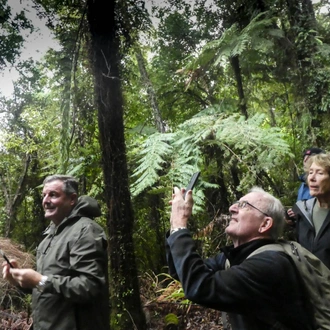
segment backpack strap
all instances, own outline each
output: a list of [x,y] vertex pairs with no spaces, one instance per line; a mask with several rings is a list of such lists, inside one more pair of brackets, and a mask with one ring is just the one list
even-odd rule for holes
[[330,283],[330,271],[318,258],[309,251],[303,248],[298,242],[281,240],[276,244],[269,244],[265,245],[251,253],[247,258],[267,250],[276,251],[281,251],[287,254],[293,261],[298,271],[299,272],[309,298],[313,304],[315,310],[314,314],[316,323],[318,325],[317,329],[330,330],[330,305],[329,301]]
[[267,244],[260,247],[251,253],[246,259],[247,259],[255,255],[265,251],[274,251],[285,252],[285,250],[281,244],[278,244],[274,243],[272,244]]

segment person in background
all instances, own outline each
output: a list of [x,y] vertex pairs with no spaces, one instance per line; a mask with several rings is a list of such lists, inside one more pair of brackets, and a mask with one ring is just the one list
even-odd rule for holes
[[330,269],[330,189],[330,154],[321,153],[313,156],[306,162],[307,174],[307,182],[312,199],[298,201],[293,207],[293,213],[296,220],[295,223],[295,233],[297,241],[304,247],[315,255]]
[[[307,183],[306,180],[308,168],[307,167],[308,161],[310,157],[316,154],[325,153],[322,149],[314,147],[307,149],[304,151],[303,158],[303,166],[304,172],[303,174],[299,176],[299,181],[301,181],[300,187],[299,187],[296,201],[305,200],[312,198],[310,194],[309,188]],[[289,226],[293,227],[295,225],[296,217],[295,219],[295,214],[292,208],[289,208],[286,213],[286,222],[287,222]]]
[[3,262],[3,277],[13,284],[25,290],[32,290],[33,330],[109,330],[109,302],[107,240],[103,229],[92,219],[101,215],[100,208],[96,200],[88,196],[82,196],[78,198],[78,183],[74,177],[63,175],[54,175],[48,177],[44,180],[42,205],[47,219],[51,220],[49,227],[45,230],[45,237],[37,249],[36,270],[20,268],[16,260],[9,260],[15,268],[10,268],[9,264]]
[[310,157],[316,154],[324,153],[324,151],[319,148],[313,147],[308,149],[304,152],[303,158],[303,162],[304,174],[303,174],[299,176],[299,180],[301,181],[301,184],[298,190],[297,199],[297,201],[302,200],[307,200],[313,197],[310,194],[308,185],[306,182],[306,169],[307,171],[306,165]]
[[[316,329],[312,306],[305,287],[301,281],[297,280],[301,276],[289,256],[283,252],[266,250],[247,258],[253,251],[267,244],[274,244],[283,231],[285,212],[284,208],[280,201],[260,188],[255,187],[238,201],[232,204],[229,209],[231,216],[231,220],[225,230],[227,234],[232,239],[233,245],[221,248],[222,252],[213,258],[203,260],[196,251],[196,247],[191,234],[187,227],[193,206],[192,192],[190,189],[183,200],[184,189],[180,190],[175,186],[171,202],[172,207],[170,221],[171,228],[166,238],[166,244],[167,258],[170,275],[181,281],[186,298],[198,304],[228,313],[232,330],[257,330],[274,329],[307,330]],[[231,267],[225,267],[229,261]]]

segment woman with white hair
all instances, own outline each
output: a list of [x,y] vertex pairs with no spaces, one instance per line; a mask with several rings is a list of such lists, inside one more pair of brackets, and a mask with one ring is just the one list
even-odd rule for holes
[[299,201],[294,205],[293,210],[296,219],[295,226],[297,241],[304,247],[310,251],[315,255],[330,269],[330,183],[330,153],[321,153],[310,157],[307,166],[307,183],[309,187],[310,194],[313,198],[306,200]]

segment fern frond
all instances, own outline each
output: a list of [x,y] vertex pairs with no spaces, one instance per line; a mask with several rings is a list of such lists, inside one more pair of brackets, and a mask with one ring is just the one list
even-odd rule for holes
[[202,48],[199,55],[197,57],[191,58],[192,57],[187,58],[188,62],[184,69],[186,73],[199,69],[201,67],[207,67],[211,63],[215,61],[220,58],[227,57],[229,56],[232,48],[231,44],[238,34],[238,24],[234,24],[224,32],[220,39],[217,39],[209,42],[204,46]]
[[155,184],[159,178],[158,172],[163,169],[163,164],[167,162],[167,156],[171,153],[172,147],[170,144],[171,139],[173,139],[173,134],[166,134],[156,133],[149,136],[145,141],[142,146],[141,153],[142,157],[138,161],[139,165],[133,173],[132,177],[138,177],[131,187],[131,191],[133,195],[137,195],[144,190],[149,187]]
[[[221,150],[226,160],[223,171],[230,171],[230,167],[234,162],[244,175],[241,179],[240,187],[246,187],[255,180],[261,170],[268,171],[278,167],[284,157],[291,156],[289,147],[281,130],[275,127],[270,126],[266,116],[262,114],[257,114],[247,119],[236,114],[230,115],[217,106],[205,110],[180,125],[175,133],[167,134],[156,133],[150,136],[144,143],[140,154],[139,165],[132,176],[137,178],[132,187],[132,192],[135,196],[141,192],[155,185],[152,189],[157,189],[158,193],[167,189],[171,189],[171,186],[185,187],[193,173],[203,167],[204,151],[207,146],[217,146],[216,150]],[[203,189],[194,190],[195,212],[203,205],[204,196]],[[199,181],[199,187],[209,187],[210,183],[203,181],[203,175]],[[171,162],[171,166],[164,172],[164,164]]]

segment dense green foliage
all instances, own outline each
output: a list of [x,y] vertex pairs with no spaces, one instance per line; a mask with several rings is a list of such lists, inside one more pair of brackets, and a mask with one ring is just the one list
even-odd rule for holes
[[[288,206],[294,203],[299,183],[296,179],[302,170],[302,152],[306,147],[317,146],[327,150],[330,139],[328,127],[330,118],[330,62],[329,5],[327,0],[314,5],[310,0],[295,0],[284,2],[279,0],[247,1],[166,0],[161,6],[156,0],[152,7],[142,1],[121,1],[116,12],[121,51],[120,72],[124,103],[124,122],[129,179],[135,219],[134,234],[136,259],[140,273],[151,271],[161,273],[166,264],[164,257],[164,236],[169,225],[169,202],[173,185],[184,187],[194,171],[201,170],[201,179],[194,191],[195,207],[191,227],[194,232],[218,220],[216,240],[206,239],[205,244],[211,252],[224,242],[222,215],[227,214],[231,202],[238,199],[250,187],[258,185],[277,196]],[[59,1],[39,0],[36,5],[40,15],[48,18],[48,24],[61,46],[61,50],[50,50],[39,64],[31,61],[20,64],[22,75],[15,85],[15,92],[12,97],[1,97],[1,138],[0,177],[2,185],[0,200],[2,211],[0,226],[1,234],[25,244],[27,249],[33,249],[46,225],[40,205],[40,185],[47,174],[61,172],[76,175],[82,183],[82,192],[94,196],[101,202],[105,216],[99,220],[105,227],[108,209],[103,180],[98,115],[93,90],[95,82],[88,59],[91,52],[90,36],[88,30],[85,2],[74,1],[65,4]],[[1,54],[13,54],[0,62],[0,69],[8,62],[13,62],[18,54],[17,47],[22,41],[3,1],[1,23],[12,35]]]

